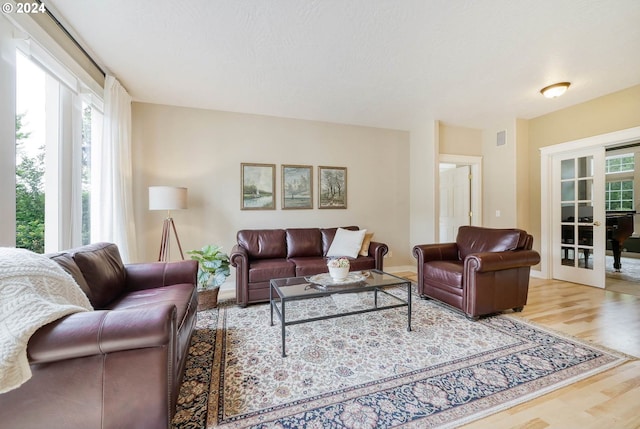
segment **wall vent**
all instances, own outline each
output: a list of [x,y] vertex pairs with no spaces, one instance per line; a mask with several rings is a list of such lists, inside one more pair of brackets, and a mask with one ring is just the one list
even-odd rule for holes
[[506,131],[502,130],[504,131],[499,131],[497,134],[497,146],[502,146],[506,144]]

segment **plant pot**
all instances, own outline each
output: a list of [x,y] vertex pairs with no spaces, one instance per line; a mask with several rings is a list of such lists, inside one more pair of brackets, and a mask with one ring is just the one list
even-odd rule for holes
[[198,302],[197,311],[212,309],[217,307],[217,301],[219,290],[218,286],[217,288],[200,291],[198,293]]
[[329,273],[333,281],[340,281],[345,280],[348,275],[349,271],[349,267],[329,267]]

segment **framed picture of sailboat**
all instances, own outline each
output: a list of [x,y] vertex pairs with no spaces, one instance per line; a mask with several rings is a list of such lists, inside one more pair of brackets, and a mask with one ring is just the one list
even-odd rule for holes
[[266,210],[275,209],[275,164],[267,164],[241,163],[241,210]]

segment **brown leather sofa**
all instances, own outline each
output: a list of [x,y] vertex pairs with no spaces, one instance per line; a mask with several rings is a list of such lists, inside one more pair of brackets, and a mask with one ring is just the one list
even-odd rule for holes
[[[233,247],[230,257],[230,264],[236,268],[236,299],[238,305],[245,306],[252,303],[265,302],[269,300],[269,283],[270,279],[314,275],[328,271],[326,256],[338,228],[290,228],[288,229],[272,229],[242,230],[237,233],[237,244]],[[374,269],[383,270],[383,256],[389,251],[386,244],[370,241],[368,255],[350,259],[350,271]],[[359,230],[358,226],[350,226],[343,229]]]
[[413,248],[413,254],[417,261],[418,293],[421,297],[436,299],[460,310],[469,318],[476,319],[481,316],[511,309],[518,312],[522,310],[527,301],[530,267],[539,263],[540,255],[532,249],[533,237],[520,229],[495,229],[471,226],[461,226],[455,243],[418,245]]
[[191,336],[196,322],[197,295],[196,288],[197,262],[191,261],[123,265],[116,244],[98,243],[48,256],[69,272],[87,295],[95,310],[66,316],[37,330],[27,344],[32,378],[18,388],[0,395],[0,428],[5,429],[73,429],[120,429],[124,428],[149,429],[170,428]]

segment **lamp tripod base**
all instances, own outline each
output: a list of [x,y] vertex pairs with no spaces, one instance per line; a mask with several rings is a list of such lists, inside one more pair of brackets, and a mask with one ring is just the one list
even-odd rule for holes
[[164,220],[158,261],[168,262],[170,259],[170,237],[171,231],[173,231],[180,253],[181,259],[184,260],[184,256],[173,218],[169,217]]

